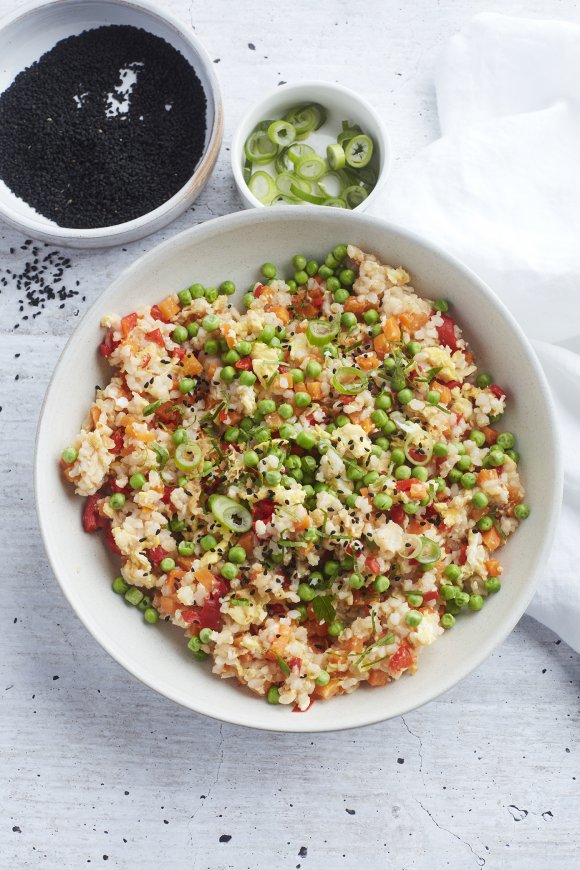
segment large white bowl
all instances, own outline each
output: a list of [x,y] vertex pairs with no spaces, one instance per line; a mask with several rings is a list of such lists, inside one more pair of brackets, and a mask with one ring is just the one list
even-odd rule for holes
[[165,40],[180,52],[196,71],[206,96],[206,135],[203,153],[190,178],[182,188],[154,210],[132,220],[112,226],[84,229],[62,227],[39,213],[15,195],[0,178],[0,218],[27,235],[54,244],[80,248],[107,247],[127,243],[143,237],[163,227],[182,213],[194,202],[205,186],[217,160],[222,139],[223,117],[221,94],[213,64],[205,49],[189,28],[185,27],[159,4],[141,0],[40,0],[20,8],[0,22],[0,92],[6,90],[18,73],[28,67],[63,39],[97,27],[112,25],[129,25],[143,29]]
[[[86,314],[63,351],[46,396],[38,431],[35,466],[37,504],[43,539],[54,572],[72,607],[99,643],[135,677],[169,698],[193,710],[232,723],[280,731],[326,731],[361,726],[406,713],[445,692],[479,665],[509,633],[529,603],[547,555],[561,499],[562,471],[550,397],[542,371],[521,330],[488,287],[460,263],[411,234],[373,217],[332,209],[295,210],[292,206],[274,210],[251,210],[214,220],[182,233],[149,252],[121,274]],[[78,430],[98,384],[105,384],[110,373],[95,351],[101,335],[99,320],[108,312],[126,312],[198,281],[209,287],[229,278],[239,286],[238,299],[258,275],[257,266],[267,260],[289,269],[291,256],[298,252],[317,257],[338,243],[352,242],[376,253],[383,261],[408,268],[414,284],[423,295],[447,297],[483,365],[506,390],[510,398],[506,426],[518,434],[522,475],[532,513],[501,553],[506,575],[501,593],[490,598],[482,612],[461,617],[454,628],[421,655],[419,673],[382,688],[360,690],[351,695],[316,704],[304,715],[293,715],[288,708],[272,705],[227,681],[212,676],[209,667],[191,661],[181,631],[169,625],[146,626],[135,609],[126,607],[109,589],[116,570],[98,535],[85,535],[80,527],[81,501],[61,479],[58,466],[59,454]]]

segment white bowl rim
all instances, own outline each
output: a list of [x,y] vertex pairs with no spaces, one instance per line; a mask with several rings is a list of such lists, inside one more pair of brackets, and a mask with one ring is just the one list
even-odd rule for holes
[[[323,80],[306,80],[286,83],[268,91],[259,102],[248,109],[238,124],[232,140],[230,159],[236,185],[244,190],[244,194],[254,207],[261,208],[269,208],[259,201],[250,190],[243,177],[240,157],[244,145],[241,141],[241,132],[247,124],[251,116],[258,112],[261,107],[276,96],[283,95],[296,90],[321,88],[334,91],[360,105],[373,119],[376,124],[381,136],[381,140],[379,144],[384,163],[373,189],[364,201],[353,209],[348,209],[350,213],[360,212],[366,210],[387,182],[390,173],[392,161],[392,147],[385,123],[376,109],[364,98],[351,89],[343,85]],[[300,205],[292,207],[300,208]],[[305,203],[303,207],[308,207]]]
[[[525,611],[533,596],[549,554],[561,507],[563,487],[563,466],[560,440],[557,431],[553,402],[547,381],[538,359],[523,331],[513,316],[487,284],[457,258],[413,232],[372,215],[356,215],[354,220],[372,224],[424,248],[430,253],[461,273],[497,308],[521,342],[521,348],[534,372],[547,413],[552,437],[554,476],[550,498],[546,497],[543,508],[548,521],[533,573],[520,597],[518,606],[504,613],[498,630],[489,634],[488,638],[458,670],[459,676],[439,680],[417,705],[395,704],[387,717],[382,713],[361,719],[355,715],[337,720],[331,728],[326,725],[295,728],[289,727],[293,717],[281,717],[280,723],[266,725],[260,722],[260,702],[256,699],[256,718],[227,713],[218,716],[201,699],[194,704],[181,692],[167,691],[138,667],[128,663],[124,656],[103,639],[95,622],[86,614],[82,617],[78,614],[68,593],[66,582],[62,581],[56,569],[57,559],[46,527],[39,495],[39,483],[43,458],[39,449],[43,435],[43,420],[57,374],[75,334],[84,322],[91,319],[93,311],[106,295],[113,292],[117,282],[128,277],[148,260],[155,260],[159,253],[191,236],[201,240],[233,227],[254,221],[265,224],[272,220],[272,212],[260,210],[244,210],[217,218],[187,229],[154,247],[123,270],[86,312],[69,338],[58,359],[41,406],[35,440],[34,475],[35,500],[42,541],[51,567],[65,597],[94,639],[131,675],[161,695],[192,711],[229,724],[282,733],[318,733],[346,730],[376,724],[420,708],[451,689],[480,666],[487,657],[505,640]],[[300,215],[294,206],[280,206],[276,211],[276,220]],[[328,209],[346,223],[353,218],[353,210]]]
[[[220,85],[208,52],[193,32],[189,32],[175,16],[161,5],[147,0],[106,0],[115,5],[138,9],[170,25],[185,42],[189,42],[199,56],[208,79],[215,107],[211,123],[211,134],[200,159],[193,172],[184,185],[170,198],[155,209],[129,221],[118,224],[94,228],[67,228],[19,214],[0,198],[0,216],[22,232],[28,231],[33,237],[44,237],[48,234],[52,238],[66,244],[67,240],[106,240],[119,235],[119,244],[135,230],[143,230],[144,236],[146,228],[177,208],[187,199],[187,189],[195,177],[204,169],[214,150],[217,139],[221,136],[223,105]],[[77,0],[34,0],[0,18],[0,31],[17,21],[30,15],[46,6],[64,6],[75,3]],[[103,0],[83,0],[89,3],[99,3]]]

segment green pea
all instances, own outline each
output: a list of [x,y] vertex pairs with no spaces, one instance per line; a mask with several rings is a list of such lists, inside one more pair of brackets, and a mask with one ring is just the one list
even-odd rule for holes
[[195,338],[198,333],[200,328],[199,323],[195,321],[191,321],[187,326],[187,330],[189,338]]
[[307,602],[313,600],[316,595],[315,591],[306,583],[300,583],[297,590],[298,595],[301,600]]
[[326,256],[325,261],[325,263],[328,267],[332,269],[336,269],[338,267],[339,263],[332,253],[330,253]]
[[413,472],[412,476],[422,482],[426,482],[428,478],[428,473],[427,469],[423,466],[416,466],[413,468]]
[[446,612],[449,614],[456,615],[460,613],[461,609],[455,601],[456,600],[452,600],[447,602],[446,607]]
[[456,621],[455,617],[450,613],[445,613],[441,616],[440,623],[444,629],[448,629],[452,628]]
[[192,299],[192,295],[191,291],[188,287],[187,289],[181,290],[178,294],[178,298],[180,303],[182,307],[184,307],[191,303]]
[[208,314],[203,318],[202,323],[202,327],[208,332],[216,331],[219,327],[219,319],[217,315],[212,314]]
[[363,313],[363,318],[365,322],[370,326],[377,324],[379,320],[379,312],[375,309],[369,309]]
[[423,595],[419,593],[412,592],[407,595],[407,599],[409,606],[414,608],[421,607],[423,603]]
[[450,483],[457,483],[460,481],[462,474],[461,470],[456,468],[452,468],[449,472],[447,476]]
[[247,555],[245,550],[241,545],[236,545],[230,549],[228,553],[228,557],[231,562],[235,564],[239,564],[243,563],[246,559]]
[[412,475],[412,470],[409,466],[404,464],[397,467],[394,473],[395,479],[400,480],[408,480]]
[[302,255],[295,255],[292,260],[292,265],[295,270],[299,271],[305,269],[307,264],[307,259]]
[[345,500],[346,507],[350,509],[355,508],[358,497],[359,497],[357,493],[350,493]]
[[338,575],[340,568],[339,563],[333,560],[329,560],[324,564],[323,571],[325,575],[331,577],[335,577]]
[[444,442],[436,441],[433,446],[433,455],[439,458],[446,457],[449,451],[447,446]]
[[318,270],[320,277],[326,280],[333,276],[333,270],[328,267],[323,263]]
[[119,510],[123,508],[125,504],[126,498],[123,493],[118,492],[110,496],[109,503],[113,510]]
[[346,425],[350,422],[349,418],[345,415],[341,414],[336,417],[336,425],[340,428],[344,427]]
[[296,429],[293,425],[289,424],[283,424],[279,430],[279,436],[285,440],[293,440],[296,436]]
[[302,457],[301,458],[301,465],[304,471],[311,474],[315,472],[317,468],[317,460],[312,456],[307,455]]
[[255,296],[254,296],[253,292],[249,291],[244,295],[243,299],[243,303],[246,308],[251,308],[252,305],[255,300]]
[[191,295],[192,299],[198,299],[204,297],[205,293],[205,289],[203,285],[199,283],[195,283],[189,288]]
[[344,260],[347,255],[347,246],[343,244],[338,244],[340,245],[335,246],[332,252],[332,254],[339,263]]
[[487,495],[483,492],[479,491],[472,496],[472,504],[478,509],[483,509],[488,506],[489,500]]
[[311,403],[311,395],[307,392],[295,392],[295,403],[298,408],[303,408],[308,407]]
[[257,466],[259,463],[259,456],[254,450],[249,450],[244,453],[244,462],[245,466],[251,468]]
[[387,422],[389,418],[385,411],[380,409],[375,409],[371,414],[371,419],[375,424],[378,428],[382,428]]
[[395,422],[393,420],[389,419],[385,425],[384,425],[382,430],[385,435],[390,435],[395,432],[397,427]]
[[520,455],[518,451],[514,449],[510,449],[506,450],[506,455],[509,456],[512,461],[517,464],[520,460]]
[[491,375],[484,373],[482,373],[477,376],[476,380],[476,384],[480,389],[484,389],[488,387],[493,381]]
[[455,600],[456,605],[461,608],[467,606],[470,597],[469,593],[461,591],[456,592]]
[[413,398],[413,393],[411,389],[407,388],[402,388],[404,389],[399,390],[397,394],[397,398],[401,404],[408,404]]
[[355,313],[346,311],[341,314],[341,324],[347,328],[353,328],[357,323],[357,319]]
[[504,460],[504,456],[503,451],[492,448],[487,455],[487,459],[491,467],[498,467],[503,464]]
[[392,506],[393,502],[392,498],[389,494],[385,493],[377,493],[373,498],[373,503],[374,507],[378,510],[385,511],[389,510]]
[[362,480],[364,486],[370,486],[374,484],[379,478],[379,474],[375,471],[370,471],[365,474]]
[[259,413],[263,415],[267,415],[275,412],[276,408],[275,400],[269,399],[263,399],[257,402],[257,409]]
[[146,480],[145,476],[141,473],[134,473],[129,479],[129,484],[133,490],[140,490],[146,484]]
[[257,380],[256,376],[253,372],[242,370],[240,373],[239,380],[240,384],[244,386],[253,386]]
[[257,339],[260,342],[267,344],[275,337],[275,327],[270,324],[266,324],[263,328]]
[[353,270],[347,269],[343,269],[339,274],[339,279],[342,285],[346,287],[350,287],[354,283],[356,276]]
[[293,368],[290,372],[293,382],[294,383],[304,382],[304,373],[301,369]]
[[182,540],[178,545],[178,551],[181,556],[192,556],[195,551],[195,544],[190,541]]
[[390,586],[390,582],[389,578],[385,575],[380,575],[376,577],[373,583],[373,587],[375,591],[381,594],[387,591]]
[[334,620],[329,624],[327,629],[328,633],[331,637],[337,637],[341,634],[344,629],[344,626],[342,622],[338,620]]
[[477,528],[481,531],[488,531],[492,528],[493,524],[492,518],[486,515],[480,518],[477,522]]
[[274,279],[277,274],[277,270],[275,265],[270,262],[265,262],[261,267],[261,271],[263,276],[268,279]]
[[119,576],[113,580],[112,589],[116,594],[120,594],[125,595],[129,588],[129,584],[127,584],[123,577]]
[[318,262],[312,259],[308,261],[305,270],[307,274],[311,277],[317,274],[319,266]]
[[515,517],[519,520],[524,520],[528,518],[530,513],[530,509],[528,505],[521,503],[516,505],[514,509],[514,513]]
[[280,692],[277,686],[271,686],[267,693],[267,702],[270,704],[275,705],[279,704],[280,696]]
[[441,395],[439,391],[435,390],[429,390],[426,395],[426,400],[428,404],[434,405],[438,405],[441,399]]
[[268,486],[277,486],[281,481],[281,473],[276,470],[270,470],[265,473],[264,478],[265,481]]
[[441,598],[445,601],[453,600],[455,598],[457,587],[448,584],[441,586],[439,591]]
[[479,430],[474,430],[470,431],[469,440],[474,442],[477,446],[481,448],[485,445],[486,439],[484,433]]
[[449,309],[449,304],[446,299],[440,298],[435,300],[433,306],[435,310],[439,312],[446,313]]
[[409,610],[405,617],[405,622],[411,627],[416,627],[422,622],[423,616],[419,611],[415,610]]
[[187,328],[181,325],[175,327],[172,333],[172,338],[175,343],[181,344],[187,340],[189,336],[188,333]]
[[208,534],[203,536],[200,540],[200,544],[205,553],[215,549],[218,543],[216,538],[212,534]]
[[472,594],[469,598],[469,608],[474,611],[478,611],[481,610],[484,604],[484,600],[482,596],[477,594]]
[[515,437],[512,433],[508,432],[502,432],[498,437],[496,443],[502,450],[507,450],[513,448],[515,444]]
[[296,293],[297,291],[297,286],[296,282],[292,279],[290,279],[286,281],[286,282],[288,289],[288,291],[292,294]]
[[414,356],[422,350],[422,346],[419,342],[415,341],[411,341],[407,343],[406,348],[408,352],[411,356]]
[[391,453],[391,460],[395,466],[399,466],[404,464],[406,459],[405,454],[403,450],[399,448],[395,448]]
[[161,570],[165,573],[169,573],[174,569],[176,564],[173,558],[167,557],[160,561],[160,566]]
[[234,563],[227,561],[229,562],[225,562],[221,569],[221,574],[225,579],[229,580],[233,580],[238,574],[239,569]]
[[[384,412],[392,407],[392,400],[389,394],[385,393],[380,393],[375,399],[374,403],[376,409]],[[385,413],[384,422],[380,424],[380,427],[384,426],[389,418]]]
[[365,582],[364,578],[361,574],[357,573],[353,573],[349,579],[349,585],[351,589],[357,590],[363,587]]
[[225,366],[220,373],[220,379],[225,383],[231,383],[235,379],[236,371],[232,366]]
[[236,351],[238,352],[240,356],[246,356],[250,354],[252,350],[252,343],[249,341],[243,339],[238,342],[235,347]]
[[301,271],[296,271],[294,275],[294,279],[297,285],[302,286],[307,284],[309,277],[306,271],[300,270]]
[[73,446],[65,448],[61,455],[62,460],[67,464],[71,464],[75,462],[78,457],[78,451]]
[[491,576],[487,578],[484,584],[486,591],[490,593],[494,593],[498,592],[501,588],[501,582],[498,576]]
[[381,436],[376,439],[375,444],[376,447],[380,448],[379,455],[390,447],[390,442],[388,438]]
[[212,356],[216,356],[219,350],[219,345],[217,340],[213,339],[208,339],[204,344],[204,351],[207,355]]
[[218,297],[219,293],[218,289],[214,287],[205,288],[204,295],[208,302],[212,303],[215,302]]
[[[344,288],[339,287],[333,294],[334,301],[339,304],[344,304],[350,296],[349,292]],[[356,323],[356,316],[355,321]]]
[[456,463],[455,468],[463,472],[468,470],[471,466],[472,462],[470,457],[466,455],[461,455]]
[[461,477],[461,485],[466,489],[472,489],[476,486],[477,480],[476,475],[470,472],[464,472]]
[[453,582],[457,580],[461,577],[462,571],[461,567],[455,564],[449,564],[445,569],[444,573],[447,578]]
[[327,288],[330,292],[335,293],[341,289],[340,281],[336,277],[332,276],[333,277],[328,277],[327,282]]
[[315,684],[319,686],[323,686],[327,685],[330,681],[330,676],[327,671],[321,670],[318,675],[315,679]]
[[306,372],[307,376],[311,378],[315,378],[319,377],[322,371],[322,367],[318,361],[312,360],[307,363]]
[[308,611],[305,605],[301,604],[295,605],[294,609],[298,612],[297,622],[302,622],[306,621],[308,617]]
[[240,360],[240,356],[235,349],[229,349],[226,353],[222,354],[221,358],[224,363],[229,365],[233,365]]
[[234,443],[238,440],[240,433],[240,429],[237,427],[228,427],[224,434],[224,440],[228,443]]
[[309,450],[313,448],[316,443],[316,438],[311,433],[306,431],[301,431],[298,435],[296,439],[296,443],[305,450]]

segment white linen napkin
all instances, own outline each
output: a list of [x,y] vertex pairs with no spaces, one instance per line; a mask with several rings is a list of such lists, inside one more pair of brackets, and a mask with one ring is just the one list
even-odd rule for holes
[[580,350],[580,77],[580,26],[563,22],[531,20],[488,13],[478,15],[445,45],[436,65],[435,80],[442,136],[395,172],[373,213],[421,233],[463,261],[485,280],[511,310],[533,342],[552,389],[560,424],[566,473],[563,511],[546,576],[527,612],[559,634],[569,644],[580,653],[580,580],[575,537],[580,531],[580,355],[557,344],[563,342]]

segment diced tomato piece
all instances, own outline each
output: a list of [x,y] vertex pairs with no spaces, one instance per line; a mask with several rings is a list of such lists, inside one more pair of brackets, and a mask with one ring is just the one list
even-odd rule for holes
[[147,552],[147,557],[154,565],[158,566],[163,559],[169,555],[167,551],[161,546],[156,546],[158,547],[150,548]]
[[461,383],[460,382],[455,380],[450,380],[452,381],[446,381],[445,384],[449,389],[452,389],[456,387],[461,387]]
[[151,315],[153,319],[158,320],[164,322],[168,322],[157,305],[153,305],[151,308]]
[[410,478],[403,480],[398,480],[396,484],[396,488],[398,492],[405,492],[409,491],[412,486],[420,482],[417,478]]
[[310,292],[309,297],[313,306],[319,310],[322,308],[324,300],[324,296],[322,291],[317,287]]
[[124,434],[122,429],[118,429],[113,432],[112,437],[114,443],[114,447],[109,451],[115,454],[119,454],[123,448],[124,444]]
[[315,701],[315,699],[311,697],[308,706],[303,710],[301,709],[297,706],[294,707],[291,712],[296,713],[306,713],[312,706]]
[[405,513],[402,504],[395,504],[390,511],[390,518],[396,523],[401,526],[403,525],[405,517]]
[[99,529],[104,528],[109,521],[99,513],[98,506],[102,497],[97,493],[88,497],[85,503],[82,516],[82,523],[84,531],[88,533],[92,533]]
[[494,383],[488,387],[489,391],[493,393],[497,398],[501,398],[506,396],[505,391],[498,385]]
[[103,538],[108,549],[115,555],[121,555],[121,551],[117,545],[113,535],[111,526],[109,522],[103,527]]
[[464,565],[466,563],[467,559],[467,546],[465,543],[460,549],[458,560],[458,561],[460,565]]
[[413,663],[413,659],[412,654],[404,640],[388,662],[388,666],[391,671],[401,671],[410,667]]
[[164,492],[161,500],[165,504],[169,504],[171,499],[171,495],[175,488],[176,487],[165,486],[164,488]]
[[181,360],[185,357],[186,352],[185,348],[181,347],[177,347],[173,352],[174,357],[175,357],[180,360]]
[[228,412],[224,409],[219,413],[218,418],[222,423],[226,423],[228,420]]
[[201,607],[192,607],[181,611],[182,618],[189,624],[194,625],[199,631],[203,628],[209,628],[213,630],[220,630],[222,619],[220,610],[221,606],[220,600],[225,594],[228,588],[224,581],[220,579],[216,583],[210,594]]
[[98,348],[99,354],[105,358],[109,358],[113,352],[120,343],[113,340],[113,333],[110,329],[103,340],[100,344]]
[[302,665],[302,659],[298,657],[294,657],[289,659],[287,663],[291,670],[299,673],[301,669]]
[[374,557],[367,557],[365,560],[365,565],[368,571],[372,574],[376,575],[380,574],[381,570],[380,562]]
[[172,425],[177,426],[181,423],[182,417],[182,412],[177,405],[180,404],[176,401],[169,401],[159,406],[155,412],[156,418],[167,425]]
[[146,368],[149,364],[151,360],[151,355],[147,354],[142,361],[139,366],[141,368]]
[[266,288],[266,285],[261,284],[257,284],[253,291],[255,298],[259,298],[263,293]]
[[121,319],[120,325],[122,334],[126,338],[129,334],[135,327],[138,319],[137,314],[134,312],[128,315],[127,315]]
[[441,344],[450,348],[453,353],[457,350],[457,340],[455,334],[455,324],[453,320],[449,315],[441,314],[441,317],[443,321],[442,325],[437,327],[438,338]]
[[237,361],[234,365],[237,370],[252,371],[252,359],[249,357],[243,357]]
[[426,602],[434,600],[438,598],[438,594],[439,594],[437,590],[433,590],[423,594],[423,601]]
[[160,347],[164,349],[165,347],[163,336],[159,328],[157,328],[145,334],[145,338],[155,343]]
[[268,499],[263,499],[258,501],[253,505],[252,514],[252,518],[254,525],[259,519],[265,523],[270,522],[274,513],[276,506],[274,502]]

